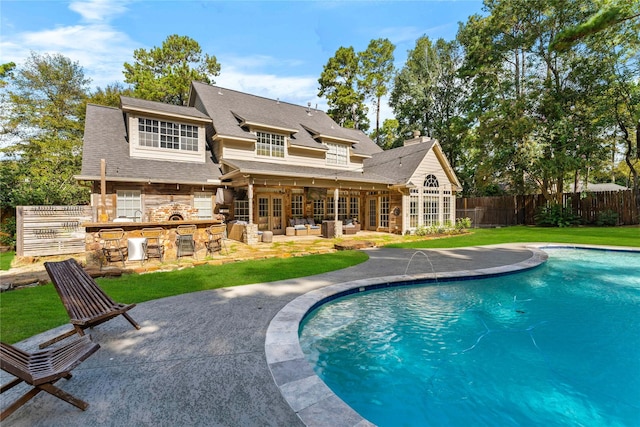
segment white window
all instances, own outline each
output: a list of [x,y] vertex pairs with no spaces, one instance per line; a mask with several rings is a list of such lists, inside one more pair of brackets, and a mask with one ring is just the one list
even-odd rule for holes
[[411,189],[409,201],[410,206],[409,211],[409,227],[414,228],[418,227],[419,210],[418,212],[419,202],[419,193],[417,189]]
[[194,207],[198,209],[198,219],[210,219],[213,217],[212,198],[212,192],[194,192]]
[[387,196],[382,196],[379,198],[380,202],[380,227],[385,228],[389,227],[389,197]]
[[139,146],[176,150],[191,151],[198,151],[198,128],[197,126],[144,118],[138,118],[139,128]]
[[302,194],[294,194],[292,195],[291,206],[291,214],[292,218],[302,218],[304,213],[304,209],[303,196]]
[[321,222],[325,217],[325,201],[324,199],[320,199],[318,200],[314,200],[313,204],[314,214],[314,220],[317,222]]
[[260,156],[279,157],[284,157],[284,137],[283,135],[267,133],[263,132],[256,132],[257,139],[256,146],[256,154]]
[[327,143],[328,150],[326,154],[326,163],[330,165],[348,165],[348,147],[343,144],[339,144]]
[[350,209],[349,216],[352,218],[358,219],[359,217],[359,211],[360,199],[361,198],[352,196],[351,198],[350,196]]
[[133,221],[140,221],[142,217],[141,190],[117,190],[117,218],[127,218]]

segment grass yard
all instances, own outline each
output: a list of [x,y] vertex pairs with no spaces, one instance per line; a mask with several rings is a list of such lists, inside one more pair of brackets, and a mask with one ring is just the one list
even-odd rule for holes
[[[366,261],[369,257],[362,251],[344,251],[335,253],[286,258],[275,258],[253,261],[246,261],[215,266],[207,265],[161,273],[157,273],[125,275],[117,278],[101,278],[96,281],[104,291],[117,302],[128,303],[137,303],[186,293],[232,286],[269,282],[324,273],[348,267]],[[0,294],[0,337],[3,342],[14,343],[49,329],[68,323],[69,319],[53,286],[49,285],[20,289]]]
[[553,228],[525,226],[515,226],[511,227],[484,229],[471,229],[468,234],[443,238],[421,240],[399,243],[391,243],[385,247],[404,248],[447,248],[477,246],[510,243],[565,243],[584,244],[640,247],[640,226],[616,227],[583,227]]
[[2,270],[6,271],[10,269],[13,258],[14,259],[15,255],[15,251],[10,251],[6,252],[0,252],[0,270]]
[[[268,282],[312,275],[345,268],[368,260],[366,253],[357,251],[344,251],[335,253],[286,258],[274,258],[225,264],[216,266],[206,265],[176,271],[138,275],[126,275],[118,278],[98,279],[98,283],[114,300],[125,303],[137,303],[197,291],[255,283]],[[473,229],[467,234],[442,238],[386,235],[376,243],[380,246],[403,248],[448,248],[513,243],[554,243],[607,245],[640,247],[640,227],[596,227],[550,228],[516,226],[490,229]],[[13,343],[68,322],[68,317],[52,284],[0,293],[0,337],[4,342]],[[0,254],[1,266],[8,268],[14,253]],[[393,243],[393,239],[405,239],[404,243]]]

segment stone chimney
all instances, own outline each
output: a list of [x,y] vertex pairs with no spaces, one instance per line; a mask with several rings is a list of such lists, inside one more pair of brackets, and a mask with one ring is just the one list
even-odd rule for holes
[[405,140],[403,145],[406,146],[412,145],[420,143],[428,142],[432,140],[432,138],[424,136],[420,136],[420,131],[418,130],[414,130],[413,133],[413,138],[408,140]]

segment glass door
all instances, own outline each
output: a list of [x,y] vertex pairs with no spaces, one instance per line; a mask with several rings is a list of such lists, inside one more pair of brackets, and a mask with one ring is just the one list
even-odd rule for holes
[[377,202],[375,197],[373,197],[369,199],[368,220],[368,229],[370,230],[374,230],[374,232],[377,228]]
[[259,231],[272,231],[276,235],[284,233],[283,220],[283,198],[280,196],[262,195],[258,197],[258,227]]

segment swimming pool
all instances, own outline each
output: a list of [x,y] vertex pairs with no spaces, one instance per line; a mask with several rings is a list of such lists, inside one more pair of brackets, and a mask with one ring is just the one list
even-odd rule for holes
[[548,263],[529,272],[470,281],[442,282],[398,287],[343,297],[321,305],[305,317],[300,336],[302,348],[319,376],[337,395],[367,419],[379,425],[635,425],[640,422],[640,356],[640,253],[565,249],[550,249]]

